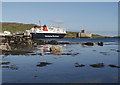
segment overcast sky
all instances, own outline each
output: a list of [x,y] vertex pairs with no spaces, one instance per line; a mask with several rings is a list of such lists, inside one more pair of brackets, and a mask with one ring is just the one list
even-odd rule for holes
[[98,34],[108,35],[112,36],[117,35],[118,29],[118,3],[116,2],[3,2],[2,5],[2,21],[5,22],[11,22],[26,23],[35,24],[39,24],[39,20],[40,20],[42,25],[46,24],[48,26],[53,25],[62,27],[69,31],[81,31],[82,29],[86,29],[90,32]]

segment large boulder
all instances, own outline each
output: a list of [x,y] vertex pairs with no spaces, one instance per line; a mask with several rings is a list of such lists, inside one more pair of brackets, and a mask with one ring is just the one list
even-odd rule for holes
[[97,44],[93,42],[85,42],[87,43],[82,43],[82,45],[93,46]]
[[12,49],[11,48],[8,43],[1,43],[0,46],[0,50],[4,50],[8,51]]
[[60,47],[56,46],[52,46],[51,48],[50,46],[50,52],[54,54],[58,53],[62,53],[62,49]]
[[99,47],[100,46],[103,46],[103,42],[98,42]]

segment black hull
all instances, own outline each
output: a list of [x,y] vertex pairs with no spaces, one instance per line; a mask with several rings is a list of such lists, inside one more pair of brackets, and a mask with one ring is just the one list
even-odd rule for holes
[[65,38],[63,37],[67,34],[63,34],[53,33],[31,33],[33,39],[46,38]]

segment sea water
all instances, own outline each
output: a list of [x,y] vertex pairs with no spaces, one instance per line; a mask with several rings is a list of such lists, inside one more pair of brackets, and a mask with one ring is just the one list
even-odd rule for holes
[[[91,46],[84,46],[80,44],[74,44],[56,45],[61,48],[62,48],[62,52],[65,53],[80,53],[77,55],[55,55],[53,54],[41,56],[39,55],[8,55],[3,57],[3,61],[7,61],[10,62],[11,65],[14,65],[18,67],[18,69],[3,68],[2,71],[2,79],[3,83],[117,83],[118,81],[118,69],[120,68],[113,68],[108,66],[111,64],[119,66],[118,65],[118,53],[120,52],[117,52],[118,48],[118,38],[99,38],[89,39],[85,38],[81,39],[77,38],[78,39],[72,38],[67,38],[63,39],[43,39],[47,41],[53,40],[71,42],[81,42],[79,43],[88,42],[102,42],[105,44],[102,46],[97,46],[99,45]],[[43,51],[44,52],[49,53],[48,48],[52,45],[41,45],[43,46],[38,46],[36,50],[33,52],[37,53],[41,53],[41,48]],[[35,66],[40,62],[48,62],[53,64],[41,67]],[[105,66],[100,68],[89,66],[92,64],[96,64],[99,63],[104,63]],[[85,65],[84,67],[75,67],[76,64],[74,63],[77,63]]]

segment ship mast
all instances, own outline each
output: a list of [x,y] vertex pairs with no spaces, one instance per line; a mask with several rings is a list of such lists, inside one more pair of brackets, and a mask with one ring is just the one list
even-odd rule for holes
[[41,27],[41,21],[39,19],[39,23]]

